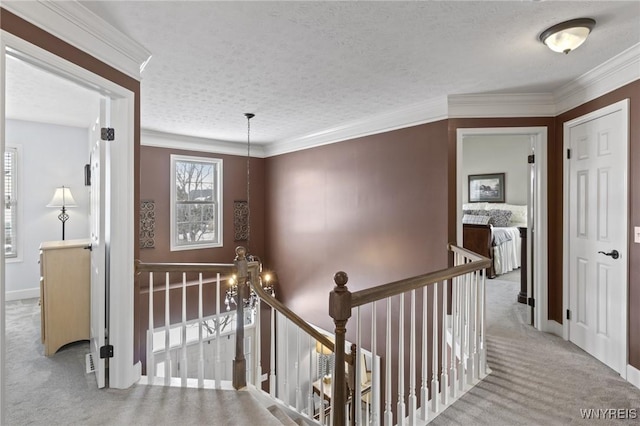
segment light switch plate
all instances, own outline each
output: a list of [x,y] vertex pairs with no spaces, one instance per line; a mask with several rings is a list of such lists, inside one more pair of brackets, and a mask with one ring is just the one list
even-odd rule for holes
[[634,242],[636,243],[640,243],[640,226],[636,226],[634,229]]

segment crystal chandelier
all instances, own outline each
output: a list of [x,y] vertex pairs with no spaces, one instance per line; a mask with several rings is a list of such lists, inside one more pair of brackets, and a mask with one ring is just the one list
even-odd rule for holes
[[[247,120],[247,153],[246,168],[247,176],[246,201],[247,243],[247,252],[249,251],[250,233],[250,165],[251,153],[250,130],[250,121],[255,115],[251,113],[244,113]],[[237,277],[234,275],[228,279],[229,286],[226,291],[225,301],[226,309],[230,311],[231,305],[237,305],[238,290]],[[275,296],[274,286],[275,282],[274,275],[271,273],[261,271],[257,284],[261,286],[270,296]],[[251,276],[246,280],[250,290],[248,298],[244,300],[244,307],[248,309],[253,309],[257,306],[258,296],[250,285]],[[247,260],[250,262],[256,261],[261,263],[260,259],[256,256],[247,253]]]

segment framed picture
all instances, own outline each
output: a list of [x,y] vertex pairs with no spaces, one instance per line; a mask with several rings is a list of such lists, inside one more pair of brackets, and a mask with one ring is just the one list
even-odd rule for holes
[[495,174],[490,174],[468,175],[468,195],[470,203],[477,202],[486,202],[505,203],[505,173],[497,173]]

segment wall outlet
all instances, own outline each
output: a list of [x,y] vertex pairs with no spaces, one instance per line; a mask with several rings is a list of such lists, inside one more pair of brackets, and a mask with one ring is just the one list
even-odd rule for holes
[[636,243],[640,243],[640,226],[636,226],[634,229],[634,242]]

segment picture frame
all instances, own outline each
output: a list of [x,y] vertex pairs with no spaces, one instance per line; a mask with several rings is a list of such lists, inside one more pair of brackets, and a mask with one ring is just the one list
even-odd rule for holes
[[486,174],[468,175],[468,198],[470,203],[476,202],[505,203],[505,173],[495,173],[491,174]]

